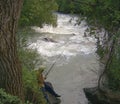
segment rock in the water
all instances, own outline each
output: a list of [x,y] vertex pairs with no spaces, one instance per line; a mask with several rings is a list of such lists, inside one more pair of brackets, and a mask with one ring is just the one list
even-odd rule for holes
[[49,42],[56,42],[54,43],[58,42],[56,41],[51,38],[45,38],[47,37],[43,38],[44,41]]
[[87,98],[90,102],[90,104],[120,104],[120,99],[119,95],[116,94],[112,92],[113,93],[109,92],[103,92],[97,89],[97,87],[93,87],[95,88],[84,88],[84,91]]

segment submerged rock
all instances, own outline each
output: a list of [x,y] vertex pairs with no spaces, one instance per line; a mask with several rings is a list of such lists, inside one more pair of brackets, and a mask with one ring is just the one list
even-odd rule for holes
[[105,91],[101,91],[96,88],[98,87],[93,87],[95,88],[84,88],[84,91],[86,96],[89,101],[89,104],[120,104],[120,95],[112,92]]
[[45,38],[47,37],[43,38],[44,41],[49,42],[56,42],[54,43],[58,42],[54,40],[51,38],[47,38],[49,37]]

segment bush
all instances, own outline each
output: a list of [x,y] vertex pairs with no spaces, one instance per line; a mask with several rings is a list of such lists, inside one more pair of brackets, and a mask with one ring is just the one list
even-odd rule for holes
[[57,10],[57,5],[55,1],[56,0],[24,0],[22,11],[20,20],[19,21],[19,25],[22,26],[32,26],[36,25],[38,26],[42,26],[42,24],[51,24],[56,25],[56,17],[57,16],[53,15],[53,12]]
[[11,95],[6,93],[3,89],[0,89],[0,104],[22,104],[22,103],[18,97],[14,96]]
[[46,99],[44,97],[43,92],[42,94],[41,89],[40,91],[38,85],[37,80],[36,71],[32,70],[24,69],[23,72],[23,79],[25,91],[25,100],[28,101],[32,102],[34,104],[46,104]]

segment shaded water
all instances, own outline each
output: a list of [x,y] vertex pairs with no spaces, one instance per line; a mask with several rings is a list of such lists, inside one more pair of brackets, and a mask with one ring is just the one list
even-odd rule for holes
[[[56,28],[54,28],[51,26],[46,25],[42,28],[36,27],[32,27],[38,34],[37,36],[31,38],[29,42],[32,44],[28,47],[34,49],[36,48],[39,53],[47,60],[46,63],[47,69],[49,69],[51,65],[55,62],[57,63],[55,65],[49,74],[47,80],[51,82],[53,85],[57,93],[58,92],[61,96],[61,104],[87,104],[87,100],[83,92],[83,88],[95,86],[97,84],[99,67],[99,63],[98,58],[95,52],[96,50],[96,39],[93,37],[84,37],[84,33],[87,26],[85,21],[81,21],[80,25],[77,24],[78,17],[76,16],[67,15],[63,14],[57,14],[58,18],[57,24],[58,22],[58,24]],[[44,38],[49,38],[55,41],[56,42],[46,41],[44,39]],[[43,35],[39,35],[40,32]]]

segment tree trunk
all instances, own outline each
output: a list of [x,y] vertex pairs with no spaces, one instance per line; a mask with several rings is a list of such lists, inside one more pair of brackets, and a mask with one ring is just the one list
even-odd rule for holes
[[19,60],[18,59],[16,43],[16,38],[15,34],[18,22],[18,21],[20,14],[22,4],[22,0],[0,0],[0,88],[6,89],[5,90],[5,91],[13,95],[17,96],[22,100],[24,99],[23,94],[22,77],[22,72]]

